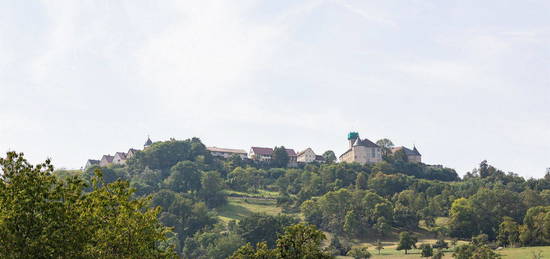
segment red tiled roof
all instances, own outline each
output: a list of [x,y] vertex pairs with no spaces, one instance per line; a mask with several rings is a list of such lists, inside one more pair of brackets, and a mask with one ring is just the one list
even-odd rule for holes
[[256,147],[251,147],[252,152],[257,155],[268,155],[268,156],[272,155],[273,151],[273,149],[272,148]]

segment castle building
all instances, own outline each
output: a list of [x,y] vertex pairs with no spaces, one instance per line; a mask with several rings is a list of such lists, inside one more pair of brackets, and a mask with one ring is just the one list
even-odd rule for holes
[[113,164],[122,165],[126,163],[127,158],[127,154],[123,152],[116,152],[113,158],[112,162]]
[[114,156],[108,155],[103,155],[103,156],[100,161],[99,165],[102,167],[106,167],[106,166],[111,164],[113,161]]
[[406,155],[409,162],[416,163],[421,163],[421,159],[422,155],[419,152],[415,146],[414,145],[412,150],[403,146],[399,146],[401,147],[395,147],[391,149],[392,154],[394,154],[399,151],[402,150],[403,150]]
[[365,138],[366,139],[361,140],[357,132],[349,132],[348,137],[349,149],[339,157],[340,161],[350,163],[356,162],[362,164],[372,163],[376,163],[382,161],[382,152],[381,147],[377,145],[371,141]]
[[[251,147],[249,154],[249,158],[256,161],[266,162],[271,161],[273,152],[273,148],[257,147]],[[291,167],[296,167],[297,165],[297,155],[293,149],[285,149],[288,155],[289,159],[288,166]]]

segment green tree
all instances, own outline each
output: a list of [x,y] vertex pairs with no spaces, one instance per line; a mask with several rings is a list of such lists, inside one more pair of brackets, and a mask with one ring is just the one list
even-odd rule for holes
[[369,251],[368,251],[366,247],[361,247],[363,248],[354,248],[350,250],[347,254],[347,255],[352,257],[355,259],[367,259],[371,257],[371,255]]
[[429,244],[421,244],[419,248],[421,249],[421,257],[431,257],[433,254],[433,249],[431,245]]
[[405,250],[405,254],[407,254],[407,251],[413,248],[417,248],[416,247],[417,238],[414,236],[409,232],[401,232],[399,236],[399,243],[396,249],[397,250]]
[[277,243],[277,253],[280,258],[299,259],[305,258],[312,259],[317,258],[321,259],[326,258],[331,258],[331,256],[322,250],[321,247],[322,241],[326,239],[324,234],[313,226],[304,224],[295,224],[297,225],[290,226],[285,229],[285,233],[278,238]]
[[219,206],[225,204],[226,198],[223,192],[224,183],[223,179],[217,171],[204,172],[201,178],[201,190],[199,191],[199,195],[205,202],[207,206],[211,208]]
[[344,232],[350,236],[350,237],[354,237],[358,235],[359,234],[361,229],[360,227],[361,223],[360,224],[359,214],[355,212],[356,211],[352,209],[347,212],[347,213],[344,219],[344,224],[343,228]]
[[85,182],[73,177],[63,181],[52,175],[53,167],[49,161],[32,167],[24,158],[22,153],[8,152],[6,158],[0,158],[0,168],[2,172],[0,178],[0,258],[168,258],[174,255],[169,248],[168,239],[169,229],[163,226],[157,219],[160,208],[147,209],[148,199],[132,199],[133,192],[126,181],[117,181],[107,185],[102,181],[100,170],[92,180],[91,192],[84,193]]
[[332,150],[328,150],[323,153],[322,156],[325,162],[330,164],[335,162],[337,159],[335,154]]
[[394,146],[393,142],[390,140],[386,138],[385,138],[377,141],[376,142],[377,145],[381,147],[382,151],[382,155],[384,159],[386,159],[390,156],[391,152],[391,150]]
[[281,168],[285,168],[288,164],[290,159],[288,154],[284,146],[279,146],[281,147],[274,147],[271,161],[271,165],[275,167]]
[[198,169],[193,162],[189,161],[181,161],[172,166],[170,170],[170,177],[166,178],[164,182],[167,188],[176,192],[181,192],[196,191],[201,188],[201,174]]
[[450,217],[450,232],[451,236],[461,238],[470,238],[476,231],[476,220],[472,204],[468,199],[464,198],[460,198],[455,200],[452,204],[449,215]]
[[355,185],[356,189],[366,190],[368,187],[368,183],[366,174],[362,172],[361,172],[357,174],[357,179],[356,177]]
[[519,243],[519,227],[518,225],[512,218],[508,217],[504,217],[502,222],[499,226],[499,228],[497,238],[498,244],[505,247],[509,246],[513,246]]
[[285,227],[298,223],[298,220],[286,215],[271,216],[266,214],[255,213],[244,218],[238,222],[236,232],[244,238],[246,242],[253,243],[266,242],[269,248],[274,247],[278,235],[283,233]]

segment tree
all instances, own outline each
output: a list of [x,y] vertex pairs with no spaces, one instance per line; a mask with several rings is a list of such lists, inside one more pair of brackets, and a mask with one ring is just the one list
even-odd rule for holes
[[337,159],[335,154],[332,150],[328,150],[323,153],[322,156],[325,162],[330,164],[335,162]]
[[246,242],[253,243],[265,242],[270,248],[274,247],[278,235],[283,233],[285,227],[298,223],[297,219],[284,215],[273,216],[264,214],[255,213],[242,219],[237,225],[236,232],[244,238]]
[[354,212],[356,211],[352,209],[347,212],[347,213],[344,220],[344,224],[343,228],[344,232],[350,236],[350,237],[354,237],[358,235],[360,230],[361,230],[360,225],[360,221],[358,213]]
[[321,249],[322,241],[326,238],[324,234],[313,226],[304,224],[297,224],[285,228],[285,233],[278,238],[276,248],[274,249],[269,249],[267,243],[263,242],[258,244],[256,249],[250,245],[250,243],[238,249],[230,258],[233,259],[265,259],[269,258],[288,259],[327,259],[332,257]]
[[421,253],[421,257],[429,257],[433,255],[433,249],[431,245],[429,244],[422,244],[420,245]]
[[333,251],[333,255],[346,255],[350,250],[352,248],[347,245],[343,245],[340,241],[340,239],[336,236],[334,236],[331,241],[329,248]]
[[499,226],[499,228],[497,238],[498,244],[505,247],[509,246],[513,246],[519,242],[519,229],[518,225],[512,218],[508,217],[504,217],[502,222]]
[[280,257],[283,258],[331,258],[327,253],[321,250],[322,241],[326,239],[324,234],[313,226],[304,224],[295,224],[297,225],[290,226],[285,229],[285,233],[277,239],[277,250]]
[[181,161],[171,167],[170,172],[170,176],[164,181],[166,186],[170,189],[176,192],[181,192],[196,191],[201,188],[201,175],[194,163],[190,161]]
[[377,141],[376,142],[377,145],[381,147],[382,151],[382,157],[385,159],[387,159],[391,153],[391,148],[395,147],[394,146],[393,142],[390,140],[386,138],[385,138]]
[[350,250],[347,254],[347,255],[352,257],[355,259],[367,259],[371,257],[371,255],[369,251],[368,251],[366,247],[361,247],[363,248],[354,248]]
[[407,251],[413,248],[417,248],[416,247],[417,238],[414,236],[409,232],[401,232],[399,236],[399,243],[396,249],[397,250],[405,250],[405,254],[407,254]]
[[476,231],[476,220],[472,205],[470,201],[465,198],[460,198],[455,200],[452,204],[449,215],[450,217],[450,234],[452,237],[465,238],[470,238]]
[[434,254],[432,258],[433,259],[442,259],[444,257],[444,253],[441,248],[438,248]]
[[366,174],[362,172],[358,173],[356,178],[355,185],[356,189],[366,190],[368,187],[368,183]]
[[472,244],[465,244],[456,247],[454,252],[453,253],[453,257],[457,259],[495,259],[500,258],[500,255],[499,255],[485,245],[479,246],[479,247]]
[[380,255],[381,250],[384,249],[383,244],[380,240],[377,240],[377,241],[375,245],[375,249],[378,251],[378,255]]
[[439,238],[433,246],[433,248],[440,249],[445,249],[449,248],[448,244],[443,238]]
[[281,168],[285,168],[288,164],[290,159],[285,147],[283,146],[279,146],[281,147],[275,147],[272,154],[271,165],[275,167]]
[[201,190],[199,191],[199,195],[205,202],[207,206],[211,208],[219,206],[225,203],[226,201],[225,195],[223,193],[223,179],[217,171],[204,172],[201,178]]
[[169,229],[163,226],[157,219],[160,208],[147,208],[148,199],[132,199],[133,193],[127,181],[116,181],[108,185],[102,181],[100,171],[91,179],[92,185],[89,193],[84,193],[85,183],[76,177],[61,180],[52,175],[53,168],[49,160],[34,167],[25,160],[22,153],[8,152],[6,158],[0,158],[0,241],[0,257],[6,258],[168,258],[174,255],[167,243]]

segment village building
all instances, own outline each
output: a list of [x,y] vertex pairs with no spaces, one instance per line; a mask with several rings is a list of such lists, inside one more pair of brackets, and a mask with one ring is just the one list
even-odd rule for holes
[[381,147],[371,141],[367,139],[361,140],[357,132],[350,132],[348,136],[349,149],[344,153],[339,158],[341,162],[345,162],[350,163],[356,162],[362,164],[372,163],[376,163],[382,161],[382,154]]
[[[251,147],[249,154],[249,158],[253,160],[263,162],[267,162],[271,161],[273,152],[273,148],[257,147]],[[288,167],[296,167],[297,165],[297,155],[293,149],[285,149],[289,157]]]
[[247,158],[247,153],[245,150],[239,149],[217,148],[219,147],[207,147],[207,149],[212,155],[213,156],[218,157],[229,158],[234,155],[235,155],[239,156],[242,160]]
[[126,153],[122,152],[116,152],[113,158],[112,163],[118,165],[122,165],[126,163],[127,157]]
[[297,154],[297,162],[305,163],[309,163],[313,162],[317,160],[317,156],[314,151],[310,148],[308,148],[302,151]]
[[99,166],[100,162],[99,160],[88,159],[86,164],[84,168],[87,169],[88,169],[94,166]]
[[103,156],[100,161],[99,165],[102,167],[108,166],[108,165],[112,164],[114,156],[108,155],[103,155]]
[[399,151],[402,150],[403,150],[406,155],[409,162],[416,163],[421,163],[421,159],[422,155],[419,152],[415,146],[414,145],[412,150],[403,146],[399,146],[401,147],[395,147],[391,149],[392,154],[394,154]]
[[129,159],[135,155],[139,150],[131,148],[130,148],[126,154],[126,158]]

